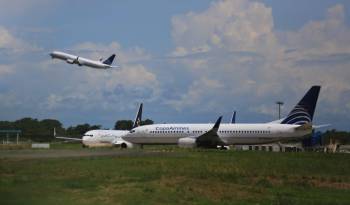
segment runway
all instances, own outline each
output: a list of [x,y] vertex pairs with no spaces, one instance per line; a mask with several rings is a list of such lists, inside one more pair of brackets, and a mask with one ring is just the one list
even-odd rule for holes
[[184,155],[184,153],[173,152],[169,151],[156,150],[131,150],[109,149],[56,149],[40,150],[27,149],[23,150],[0,150],[0,159],[41,159],[56,158],[89,157],[101,157],[106,156],[117,157],[130,156],[134,157],[141,156],[175,156]]

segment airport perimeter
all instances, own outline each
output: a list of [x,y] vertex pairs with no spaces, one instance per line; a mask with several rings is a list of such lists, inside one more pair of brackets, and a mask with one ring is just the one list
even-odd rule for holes
[[75,145],[69,147],[55,147],[49,150],[0,150],[0,198],[1,204],[350,204],[350,159],[347,154],[333,154],[305,152],[301,153],[278,153],[255,151],[249,151],[185,149],[163,146],[141,149],[123,150],[111,148],[95,149],[83,149]]

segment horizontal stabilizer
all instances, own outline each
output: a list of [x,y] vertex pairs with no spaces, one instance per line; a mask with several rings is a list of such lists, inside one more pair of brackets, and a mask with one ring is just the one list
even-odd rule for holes
[[311,130],[313,127],[311,123],[307,123],[302,125],[301,125],[295,128],[295,130],[300,131],[307,130]]
[[331,124],[324,124],[322,125],[315,125],[311,126],[314,128],[312,129],[317,129],[325,127],[331,126]]

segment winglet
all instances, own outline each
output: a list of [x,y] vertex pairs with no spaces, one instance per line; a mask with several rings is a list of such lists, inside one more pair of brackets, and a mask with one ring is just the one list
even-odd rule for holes
[[135,118],[134,123],[132,127],[132,129],[133,129],[141,125],[142,115],[143,103],[140,103],[138,111]]
[[221,123],[222,117],[221,115],[217,120],[212,129],[214,132],[217,132]]

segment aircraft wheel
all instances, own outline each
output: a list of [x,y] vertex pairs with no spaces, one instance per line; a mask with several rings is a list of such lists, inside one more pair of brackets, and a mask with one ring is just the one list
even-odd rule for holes
[[127,148],[127,144],[126,143],[122,143],[121,146],[122,149],[126,149]]

